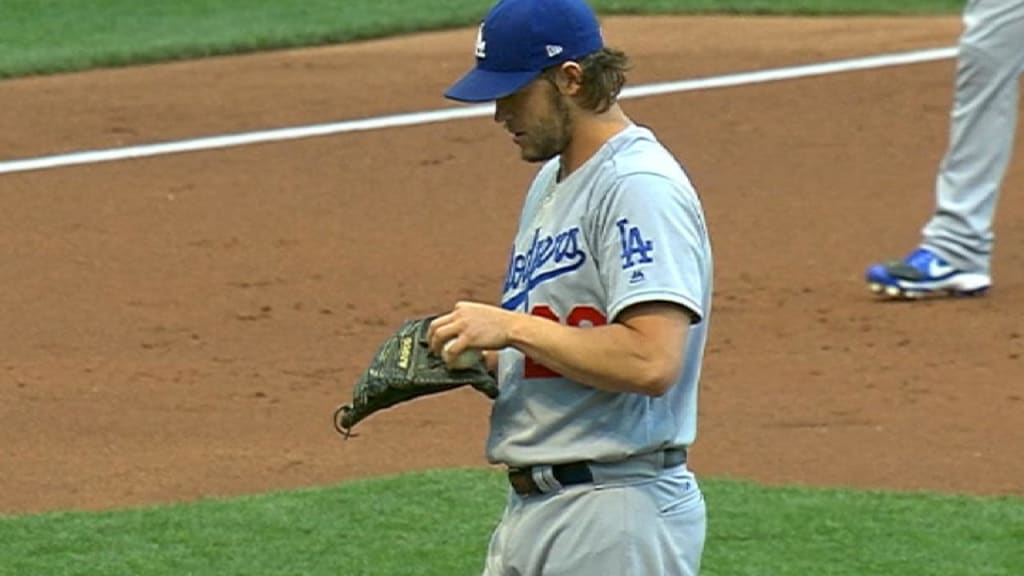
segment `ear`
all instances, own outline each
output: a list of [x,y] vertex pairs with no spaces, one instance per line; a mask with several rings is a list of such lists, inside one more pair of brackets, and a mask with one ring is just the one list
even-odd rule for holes
[[584,73],[582,68],[579,63],[572,61],[567,61],[559,66],[558,72],[556,75],[556,85],[561,93],[568,96],[574,96],[579,93],[582,87]]

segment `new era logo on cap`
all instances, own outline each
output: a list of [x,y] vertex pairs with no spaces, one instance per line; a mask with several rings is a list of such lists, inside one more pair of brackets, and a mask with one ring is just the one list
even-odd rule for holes
[[579,59],[599,50],[604,46],[600,28],[596,16],[585,0],[499,0],[492,8],[479,28],[475,45],[476,66],[465,75],[444,94],[447,98],[467,102],[484,102],[497,100],[516,92],[538,76],[546,69],[566,61]]

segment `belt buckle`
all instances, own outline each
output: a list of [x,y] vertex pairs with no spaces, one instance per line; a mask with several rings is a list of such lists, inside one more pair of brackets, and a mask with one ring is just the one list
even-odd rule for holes
[[515,468],[509,468],[508,477],[510,483],[516,493],[522,495],[529,495],[539,493],[539,489],[534,482],[529,469]]

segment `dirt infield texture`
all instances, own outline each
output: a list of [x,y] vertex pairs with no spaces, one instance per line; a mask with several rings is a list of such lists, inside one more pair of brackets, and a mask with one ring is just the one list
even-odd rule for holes
[[[361,423],[359,437],[343,443],[332,430],[329,417],[378,344],[403,318],[443,310],[460,298],[496,300],[522,195],[535,167],[522,163],[504,132],[483,118],[0,176],[0,514],[121,507],[334,483],[356,477],[426,468],[482,465],[488,402],[471,390],[418,401]],[[684,162],[704,198],[717,260],[717,288],[692,465],[701,476],[731,476],[767,482],[1024,495],[1024,163],[1012,164],[997,224],[994,291],[986,299],[906,304],[877,303],[862,286],[862,269],[873,260],[901,255],[912,247],[931,206],[934,172],[945,145],[954,63],[947,61],[631,100],[623,105],[636,121],[650,125]],[[0,82],[0,160],[449,107],[439,94],[470,63],[475,31],[464,30],[352,45]],[[632,85],[954,44],[960,20],[945,17],[924,19],[606,18],[606,37],[635,59]]]

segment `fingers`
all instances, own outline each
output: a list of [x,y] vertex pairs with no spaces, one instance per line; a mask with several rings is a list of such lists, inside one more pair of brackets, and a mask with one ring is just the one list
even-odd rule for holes
[[[504,346],[500,332],[500,316],[495,314],[502,311],[492,306],[471,302],[459,301],[448,314],[440,315],[432,321],[428,328],[427,336],[431,350],[442,358],[447,355],[454,357],[469,348],[487,349]],[[449,347],[446,352],[443,347],[451,340]]]
[[465,339],[459,336],[456,336],[443,343],[440,355],[443,360],[448,364],[452,364],[453,360],[459,356],[467,347],[464,341]]
[[443,347],[446,343],[459,335],[459,328],[454,317],[454,312],[452,312],[438,317],[431,322],[429,326],[427,335],[430,348],[435,354],[441,355]]

